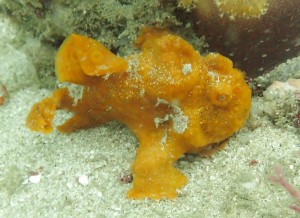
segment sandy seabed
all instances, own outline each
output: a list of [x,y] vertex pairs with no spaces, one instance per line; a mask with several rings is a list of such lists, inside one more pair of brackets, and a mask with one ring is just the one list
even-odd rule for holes
[[[32,76],[34,69],[24,53],[10,45],[15,30],[10,29],[9,23],[4,20],[1,24],[0,36],[2,40],[0,44],[0,81],[6,84],[9,91],[9,99],[0,108],[0,217],[121,217],[241,217],[245,218],[264,217],[297,217],[294,211],[287,207],[296,201],[280,186],[272,184],[268,178],[274,171],[274,167],[277,163],[282,166],[288,181],[300,189],[300,158],[298,154],[300,147],[299,132],[291,128],[284,128],[274,124],[257,112],[257,108],[264,104],[262,98],[258,97],[253,98],[252,113],[250,121],[257,124],[248,124],[230,139],[226,149],[215,154],[210,158],[204,158],[194,155],[187,155],[178,161],[177,166],[189,179],[187,186],[180,190],[178,198],[171,200],[152,201],[148,200],[130,200],[126,198],[126,192],[133,185],[120,182],[122,175],[130,173],[130,167],[135,157],[135,153],[138,142],[132,133],[124,125],[114,122],[92,129],[83,130],[66,135],[55,131],[49,135],[45,135],[32,132],[25,127],[25,119],[32,105],[50,94],[52,90],[38,88],[34,83]],[[70,115],[64,112],[59,112],[54,120],[56,124],[62,123]],[[285,73],[287,78],[299,69],[286,67]],[[300,66],[299,59],[296,65]]]

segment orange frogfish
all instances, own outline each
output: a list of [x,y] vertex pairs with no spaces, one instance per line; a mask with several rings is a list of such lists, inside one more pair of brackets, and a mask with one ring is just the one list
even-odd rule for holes
[[44,133],[50,133],[53,129],[52,123],[56,110],[63,109],[73,112],[73,116],[63,124],[57,127],[60,132],[67,133],[80,129],[95,127],[114,120],[120,121],[129,127],[139,140],[139,146],[136,154],[136,158],[132,166],[133,186],[128,193],[128,198],[139,199],[143,198],[158,199],[166,198],[171,199],[177,196],[176,190],[187,184],[187,177],[174,167],[175,162],[186,153],[198,153],[217,150],[218,146],[224,145],[224,141],[242,127],[248,116],[251,103],[251,91],[244,78],[244,74],[239,70],[234,68],[230,60],[216,53],[211,53],[204,57],[194,50],[192,46],[178,36],[173,34],[168,31],[150,27],[144,29],[135,43],[140,52],[125,58],[114,55],[99,42],[81,35],[71,34],[59,48],[55,61],[55,70],[59,81],[73,83],[83,86],[83,96],[76,102],[67,88],[61,88],[53,92],[51,96],[44,99],[33,106],[26,120],[26,126],[32,130]]

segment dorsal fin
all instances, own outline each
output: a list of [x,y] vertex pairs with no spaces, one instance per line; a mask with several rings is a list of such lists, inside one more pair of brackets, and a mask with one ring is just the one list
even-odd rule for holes
[[127,62],[122,58],[115,55],[107,49],[100,43],[97,41],[84,36],[79,35],[75,34],[71,34],[63,43],[60,47],[56,56],[55,64],[55,68],[57,76],[60,81],[76,83],[77,84],[83,84],[87,83],[92,79],[91,77],[104,75],[108,73],[119,73],[127,71]]

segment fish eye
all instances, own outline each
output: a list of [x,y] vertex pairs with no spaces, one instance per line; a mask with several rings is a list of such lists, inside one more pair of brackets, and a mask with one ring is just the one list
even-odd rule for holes
[[219,95],[218,99],[221,101],[224,101],[226,99],[225,95]]
[[216,93],[212,93],[210,96],[211,101],[213,105],[220,106],[225,106],[229,104],[230,101],[231,103],[232,97],[230,94],[226,93],[218,93],[214,92]]

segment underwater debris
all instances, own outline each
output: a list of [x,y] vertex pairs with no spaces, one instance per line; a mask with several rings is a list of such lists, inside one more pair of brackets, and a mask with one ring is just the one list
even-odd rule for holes
[[256,166],[258,163],[258,161],[254,159],[253,159],[249,161],[249,166]]
[[40,183],[41,179],[41,176],[43,176],[39,173],[31,173],[31,174],[28,179],[29,182],[33,184],[37,184]]
[[[296,128],[300,128],[300,110],[298,114],[296,114],[294,125]],[[299,103],[300,105],[300,102]]]
[[125,172],[127,173],[123,173],[121,176],[120,181],[123,185],[124,184],[132,183],[133,179],[132,173],[131,173]]
[[0,85],[1,86],[0,91],[0,106],[4,104],[7,100],[9,96],[5,85],[3,84]]
[[89,180],[88,176],[84,175],[79,175],[81,176],[78,176],[77,180],[79,184],[84,185],[82,186],[87,186],[89,184]]
[[24,184],[27,184],[29,182],[33,184],[37,184],[40,183],[42,177],[42,173],[44,169],[44,168],[45,167],[41,166],[35,171],[30,171],[26,174],[28,174],[28,180],[24,181]]

